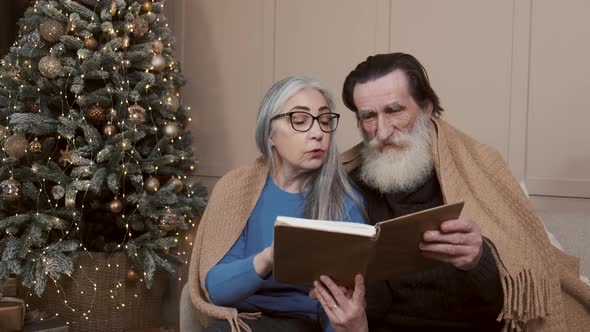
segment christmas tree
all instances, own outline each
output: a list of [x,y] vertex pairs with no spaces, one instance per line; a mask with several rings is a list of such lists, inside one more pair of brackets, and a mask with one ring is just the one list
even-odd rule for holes
[[193,183],[187,176],[195,168],[188,125],[190,108],[180,105],[180,88],[185,82],[172,52],[173,37],[166,24],[161,0],[40,0],[27,10],[20,22],[20,36],[0,65],[0,136],[2,147],[0,167],[0,281],[14,273],[39,296],[43,293],[48,279],[56,280],[75,271],[75,257],[82,252],[126,252],[134,270],[143,275],[148,288],[158,268],[174,273],[180,260],[170,249],[177,245],[179,235],[190,227],[202,212],[206,203],[206,192],[202,185]]

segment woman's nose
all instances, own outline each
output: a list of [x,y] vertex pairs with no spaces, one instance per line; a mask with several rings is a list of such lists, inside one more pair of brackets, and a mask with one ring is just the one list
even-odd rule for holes
[[319,119],[314,119],[312,123],[312,125],[309,131],[311,138],[317,139],[321,139],[323,137],[324,133],[321,129],[319,121]]

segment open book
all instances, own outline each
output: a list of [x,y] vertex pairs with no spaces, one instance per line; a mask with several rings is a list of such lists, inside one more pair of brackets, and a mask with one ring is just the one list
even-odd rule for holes
[[444,221],[458,218],[463,208],[463,202],[441,206],[377,223],[375,226],[355,223],[304,219],[278,216],[274,228],[274,257],[273,276],[276,281],[307,286],[312,286],[313,280],[319,280],[319,275],[327,275],[343,286],[352,285],[356,273],[364,274],[366,281],[385,280],[406,274],[427,270],[439,263],[423,257],[418,247],[424,232],[428,230],[437,230]]

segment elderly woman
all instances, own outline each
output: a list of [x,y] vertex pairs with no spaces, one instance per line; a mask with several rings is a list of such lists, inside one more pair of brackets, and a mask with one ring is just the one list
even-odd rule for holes
[[315,80],[302,77],[289,77],[274,84],[263,99],[258,114],[256,132],[256,144],[262,155],[253,164],[232,171],[219,180],[213,191],[197,232],[190,268],[189,284],[191,299],[195,308],[205,318],[208,331],[333,331],[324,309],[330,307],[309,297],[307,288],[275,282],[272,277],[273,255],[273,225],[278,215],[319,219],[364,222],[363,205],[348,181],[341,164],[333,135],[338,125],[339,114],[333,112],[334,106],[329,93]]

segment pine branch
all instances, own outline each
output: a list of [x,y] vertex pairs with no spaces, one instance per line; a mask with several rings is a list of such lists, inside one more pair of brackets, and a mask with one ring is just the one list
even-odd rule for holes
[[68,21],[68,17],[62,12],[57,8],[55,7],[54,3],[50,3],[41,7],[44,14],[50,18],[62,23],[67,23]]
[[[70,0],[66,0],[65,2],[64,0],[64,6],[71,12],[77,13],[80,17],[94,22],[99,22],[100,20],[96,13],[84,6],[76,2]],[[84,2],[90,2],[94,0],[92,0],[80,0]],[[94,5],[93,8],[95,7]]]
[[55,128],[59,122],[59,121],[48,117],[38,113],[13,113],[9,118],[9,123],[13,128],[14,132],[29,133],[39,136],[51,134],[55,133]]

